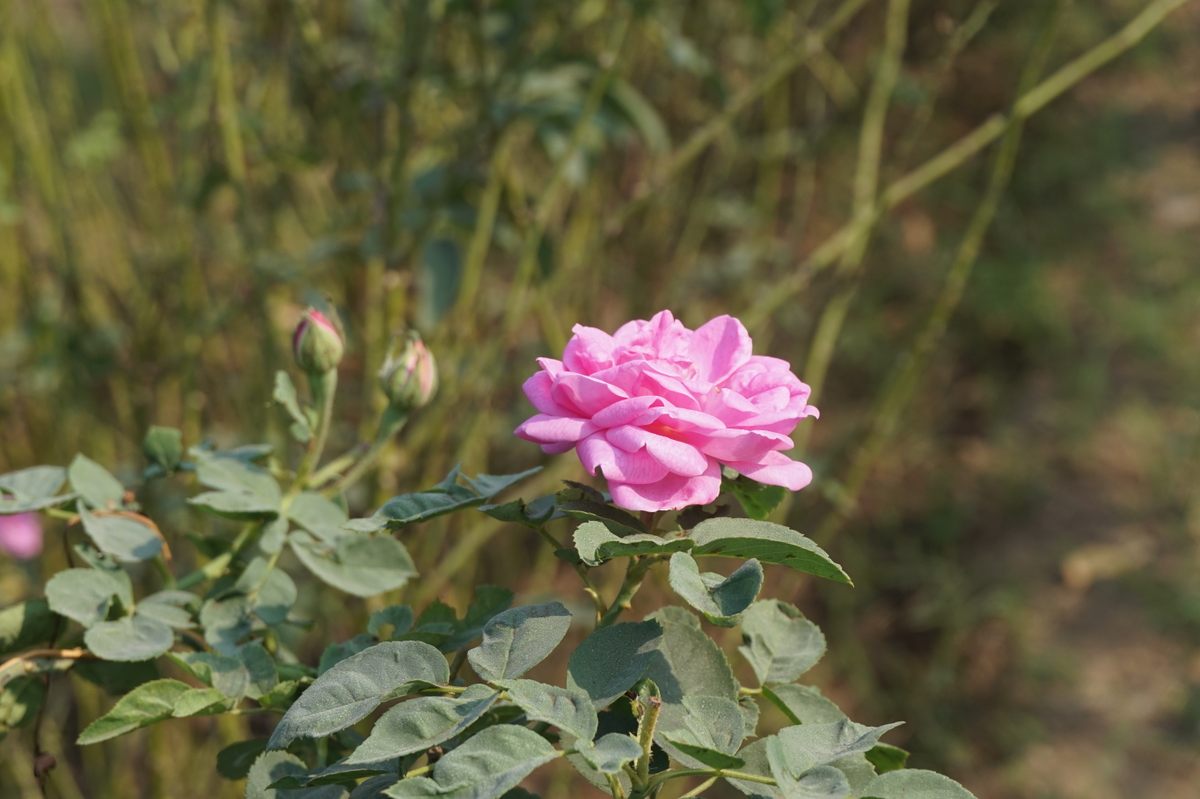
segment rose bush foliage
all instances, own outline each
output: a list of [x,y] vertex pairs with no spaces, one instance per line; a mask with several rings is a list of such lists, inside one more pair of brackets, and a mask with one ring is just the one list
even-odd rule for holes
[[[46,583],[43,594],[0,612],[0,734],[31,723],[47,682],[68,669],[85,670],[118,693],[110,708],[83,729],[77,744],[90,745],[173,719],[231,713],[263,715],[271,733],[225,748],[214,767],[231,780],[244,780],[247,798],[529,797],[521,784],[541,767],[563,759],[600,793],[620,798],[702,794],[720,780],[751,797],[960,799],[971,795],[945,776],[905,767],[906,753],[880,740],[894,725],[857,725],[816,688],[798,682],[825,653],[826,639],[796,606],[760,595],[766,568],[781,568],[825,579],[848,591],[849,577],[820,547],[799,532],[764,520],[786,488],[799,489],[812,478],[807,467],[786,457],[793,427],[817,411],[807,404],[808,390],[783,361],[752,354],[750,338],[738,320],[720,316],[692,332],[666,312],[606,333],[579,326],[560,361],[545,359],[525,390],[539,412],[518,431],[556,454],[575,447],[588,472],[605,477],[610,494],[577,482],[545,497],[499,500],[536,471],[468,477],[457,469],[435,486],[393,498],[368,514],[350,514],[345,494],[436,387],[433,358],[417,339],[407,339],[380,376],[389,401],[371,441],[323,460],[343,346],[339,326],[312,310],[304,315],[294,339],[296,359],[308,382],[307,403],[287,373],[277,374],[273,394],[299,446],[296,464],[267,444],[218,450],[201,442],[186,448],[178,431],[155,427],[145,437],[146,466],[138,485],[126,485],[82,454],[66,468],[39,465],[0,476],[0,515],[6,548],[19,556],[39,513],[58,522],[47,534],[67,536],[75,562]],[[327,645],[317,661],[304,661],[295,647],[307,622],[296,609],[298,568],[351,597],[395,597],[421,576],[405,545],[429,518],[456,512],[480,513],[536,532],[579,574],[580,593],[560,600],[521,605],[505,587],[477,586],[468,608],[377,603],[360,635]],[[180,575],[173,568],[189,539],[145,516],[139,498],[152,482],[165,480],[192,490],[191,511],[213,522],[208,534],[194,539],[200,565]],[[634,600],[645,581],[664,579],[680,602],[633,617]],[[737,669],[710,633],[729,626],[741,630]],[[758,716],[769,705],[787,721],[782,730],[765,729]],[[606,592],[598,576],[623,569],[620,585]]]

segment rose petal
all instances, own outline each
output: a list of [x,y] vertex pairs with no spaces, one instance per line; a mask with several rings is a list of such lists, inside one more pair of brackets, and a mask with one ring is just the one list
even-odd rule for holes
[[690,342],[689,354],[696,368],[697,378],[709,384],[719,383],[748,361],[751,356],[752,342],[745,328],[739,320],[724,314],[711,320],[696,330]]
[[553,378],[546,372],[540,371],[528,378],[523,385],[523,390],[532,405],[541,413],[556,416],[563,416],[570,415],[568,410],[554,400],[552,394]]
[[594,414],[591,420],[596,427],[601,429],[630,424],[639,426],[653,422],[662,415],[664,402],[661,398],[651,396],[639,396],[620,400]]
[[720,467],[714,461],[703,475],[688,477],[672,474],[657,482],[648,484],[634,484],[608,480],[608,486],[615,505],[629,510],[646,511],[674,510],[693,505],[703,505],[713,502],[720,493],[721,482]]
[[561,417],[538,414],[523,422],[514,431],[517,436],[530,441],[543,444],[551,443],[576,442],[594,432],[594,427],[589,420],[571,417]]
[[629,452],[635,452],[644,447],[654,459],[669,469],[672,473],[685,476],[697,476],[705,473],[711,465],[710,459],[705,456],[692,444],[677,440],[640,428],[627,425],[608,430],[605,435],[610,443]]
[[779,450],[791,450],[795,445],[793,440],[786,435],[763,430],[728,429],[708,434],[706,442],[700,446],[701,451],[708,456],[727,463],[732,461],[747,462],[760,462],[768,453]]
[[606,479],[637,484],[645,484],[661,480],[669,474],[668,469],[644,450],[632,453],[613,446],[605,437],[603,433],[597,433],[581,441],[578,446],[578,455],[584,466],[590,474],[595,475],[598,468]]
[[613,351],[616,345],[612,336],[599,329],[576,324],[573,328],[573,336],[566,346],[563,356],[563,362],[567,369],[585,374],[591,374],[612,364]]
[[576,411],[582,416],[590,416],[619,400],[628,396],[625,392],[609,384],[586,375],[567,372],[562,372],[555,381],[552,390],[554,400]]
[[780,452],[771,452],[759,462],[729,462],[725,464],[750,479],[760,483],[785,487],[796,492],[808,485],[814,479],[810,467],[799,461],[795,461]]

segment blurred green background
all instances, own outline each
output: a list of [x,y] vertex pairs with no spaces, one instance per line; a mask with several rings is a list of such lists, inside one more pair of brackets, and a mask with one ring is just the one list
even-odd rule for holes
[[[1200,2],[1047,0],[849,0],[0,0],[0,471],[68,460],[79,449],[133,480],[141,468],[140,439],[149,424],[180,426],[189,442],[285,441],[283,420],[267,402],[274,369],[288,366],[287,335],[303,304],[326,297],[341,314],[350,340],[334,446],[351,444],[380,407],[373,376],[394,330],[421,328],[441,362],[442,388],[356,499],[361,509],[397,491],[431,485],[460,460],[468,471],[517,471],[543,459],[510,431],[529,411],[519,389],[538,355],[558,353],[576,321],[606,328],[668,307],[692,326],[722,312],[746,318],[758,350],[786,358],[817,388],[822,417],[803,447],[818,479],[785,510],[789,523],[816,536],[856,579],[855,590],[778,579],[774,594],[794,599],[826,629],[831,649],[815,678],[860,722],[909,721],[891,740],[913,751],[912,765],[946,770],[984,798],[1193,797],[1200,782],[1200,54]],[[213,773],[215,752],[247,732],[245,719],[176,721],[80,752],[70,742],[112,699],[74,676],[55,683],[39,739],[59,760],[48,795],[67,797],[235,797],[242,789]],[[575,588],[531,535],[467,515],[405,533],[424,576],[403,598],[463,603],[477,579],[530,595]],[[1152,15],[1060,88],[1070,90],[1030,118],[1018,143],[1003,116],[1017,97],[1142,14]],[[306,583],[303,603],[316,622],[313,647],[354,633],[367,608]],[[47,554],[37,563],[0,562],[0,601],[27,595],[64,563],[60,529],[48,527]],[[37,797],[29,729],[0,741],[0,796]],[[143,498],[173,514],[175,539],[208,529],[166,497]],[[563,456],[526,493],[583,471]],[[548,799],[576,794],[557,770],[539,786]],[[926,163],[912,196],[887,193]],[[1016,154],[1010,181],[996,153]]]

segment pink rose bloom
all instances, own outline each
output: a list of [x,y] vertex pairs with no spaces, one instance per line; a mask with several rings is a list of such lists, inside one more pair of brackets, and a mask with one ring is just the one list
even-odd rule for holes
[[605,476],[615,504],[628,509],[648,511],[668,510],[713,502],[720,492],[722,464],[755,481],[800,490],[813,479],[809,467],[782,454],[795,446],[789,435],[803,417],[818,417],[817,409],[807,404],[811,389],[793,374],[786,360],[752,355],[752,342],[742,323],[729,316],[719,316],[692,332],[667,310],[648,320],[632,320],[612,334],[577,324],[561,360],[539,358],[541,370],[524,383],[524,391],[539,413],[522,423],[515,433],[552,454],[575,448],[587,471]]
[[18,559],[26,560],[37,556],[42,550],[42,531],[39,517],[34,513],[27,512],[9,515],[0,515],[0,550]]

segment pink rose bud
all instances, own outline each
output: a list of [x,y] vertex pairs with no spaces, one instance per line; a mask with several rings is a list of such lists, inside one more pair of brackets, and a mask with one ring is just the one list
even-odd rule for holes
[[43,536],[39,517],[34,513],[27,512],[10,515],[0,515],[0,550],[17,559],[27,560],[35,557],[42,552]]
[[310,307],[304,313],[294,332],[292,340],[294,358],[301,369],[310,374],[324,374],[335,369],[342,358],[344,351],[344,343],[340,333],[330,320],[319,311]]
[[436,392],[438,383],[437,367],[434,357],[416,332],[410,331],[398,351],[394,351],[389,354],[379,374],[382,386],[393,407],[402,411],[415,410],[428,404]]
[[540,370],[525,382],[524,391],[538,413],[517,427],[517,436],[541,445],[546,453],[562,453],[574,448],[588,473],[605,477],[615,505],[633,510],[656,511],[710,503],[719,496],[723,465],[756,482],[799,490],[812,480],[810,467],[784,454],[795,446],[790,434],[802,420],[819,416],[816,408],[808,404],[810,388],[795,375],[786,361],[752,353],[752,341],[743,325],[735,318],[721,315],[692,331],[664,310],[651,319],[630,321],[611,334],[577,324],[560,360],[539,358]]

